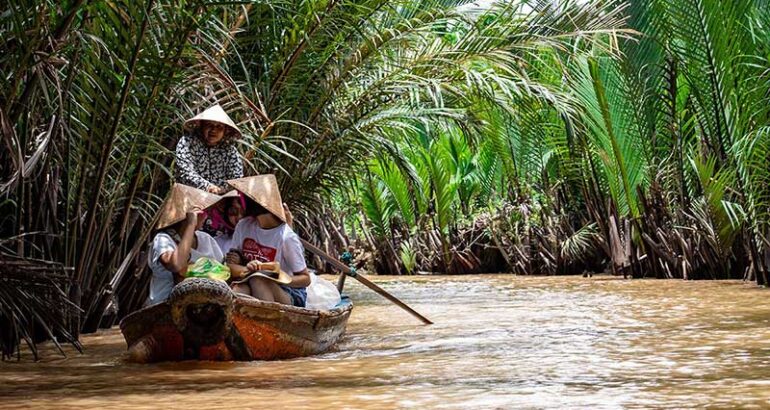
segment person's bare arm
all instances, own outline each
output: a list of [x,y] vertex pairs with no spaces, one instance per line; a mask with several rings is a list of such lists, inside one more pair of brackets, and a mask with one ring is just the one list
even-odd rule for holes
[[223,194],[227,191],[223,188],[212,184],[210,184],[206,189],[207,192],[212,193],[219,195]]
[[187,266],[180,269],[172,262],[175,258],[176,251],[170,251],[164,253],[160,255],[159,260],[164,267],[168,270],[173,273],[174,277],[174,282],[177,283],[185,278]]
[[309,275],[309,270],[305,269],[299,272],[294,272],[292,281],[287,285],[294,288],[300,288],[309,286],[311,283],[311,279]]
[[232,276],[235,280],[242,277],[250,271],[246,266],[242,265],[242,259],[241,255],[237,252],[231,250],[226,256],[226,263],[230,270]]
[[234,279],[238,279],[244,277],[249,271],[245,266],[238,264],[227,264],[227,265],[230,269],[231,275]]
[[160,262],[165,268],[183,278],[188,267],[191,250],[195,236],[195,229],[197,222],[197,211],[192,211],[187,213],[185,231],[176,249],[172,252],[166,252],[160,256]]

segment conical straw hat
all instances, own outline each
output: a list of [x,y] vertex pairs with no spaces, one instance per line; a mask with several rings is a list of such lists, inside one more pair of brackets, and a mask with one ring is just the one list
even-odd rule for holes
[[[292,277],[282,269],[277,272],[265,271],[259,271],[247,273],[244,277],[233,281],[234,284],[245,283],[249,281],[252,277],[256,276],[260,276],[280,284],[288,284],[292,282]],[[274,278],[271,274],[276,275]]]
[[236,138],[241,138],[241,133],[235,124],[219,104],[216,104],[190,119],[185,122],[184,127],[187,131],[200,127],[202,121],[209,121],[221,123],[230,129],[230,133]]
[[156,229],[162,229],[181,221],[186,218],[186,213],[195,209],[205,210],[215,204],[222,198],[218,195],[178,183],[175,183],[172,187],[171,191],[160,212],[161,214]]
[[256,202],[285,223],[286,219],[283,209],[283,204],[275,175],[271,174],[260,175],[236,179],[227,181],[228,184]]

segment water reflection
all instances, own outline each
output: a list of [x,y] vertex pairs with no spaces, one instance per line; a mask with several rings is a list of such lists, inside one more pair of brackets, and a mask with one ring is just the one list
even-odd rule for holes
[[460,277],[377,278],[382,285],[437,323],[427,327],[350,280],[348,289],[356,303],[345,338],[336,351],[312,358],[277,362],[228,363],[167,363],[137,366],[121,361],[126,344],[115,330],[85,337],[86,355],[60,359],[51,353],[43,364],[7,363],[0,365],[0,406],[11,408],[69,407],[74,406],[125,408],[145,407],[234,408],[396,408],[421,407],[449,409],[486,408],[548,408],[571,407],[609,408],[770,406],[770,304],[767,291],[739,282],[629,281],[610,278],[535,278],[504,276]]

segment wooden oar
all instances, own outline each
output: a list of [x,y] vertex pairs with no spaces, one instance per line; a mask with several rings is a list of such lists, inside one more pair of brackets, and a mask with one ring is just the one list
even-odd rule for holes
[[387,299],[408,312],[426,324],[433,324],[433,322],[428,319],[374,283],[369,280],[361,274],[351,270],[348,266],[325,252],[319,248],[305,240],[301,239],[302,242],[306,249],[310,250],[311,252],[324,259],[342,272],[344,276],[349,276],[354,278],[364,285]]

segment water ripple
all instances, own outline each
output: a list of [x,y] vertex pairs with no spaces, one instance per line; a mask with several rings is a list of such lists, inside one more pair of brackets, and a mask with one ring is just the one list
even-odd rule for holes
[[612,278],[542,278],[501,276],[376,278],[382,286],[437,323],[426,327],[381,298],[349,280],[348,290],[356,304],[345,339],[333,350],[317,357],[277,362],[227,363],[169,363],[140,366],[122,362],[125,345],[115,329],[85,337],[86,354],[62,360],[52,355],[43,364],[9,363],[0,365],[0,407],[19,408],[100,407],[123,408],[187,407],[234,408],[270,407],[300,409],[434,408],[439,409],[512,408],[634,408],[767,407],[770,403],[770,304],[768,291],[737,282],[625,281]]

